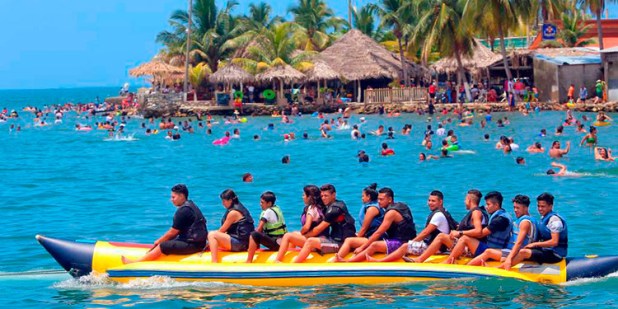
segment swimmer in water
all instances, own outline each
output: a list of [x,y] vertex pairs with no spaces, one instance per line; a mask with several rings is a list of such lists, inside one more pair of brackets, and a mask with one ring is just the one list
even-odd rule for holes
[[[565,165],[554,162],[551,163],[552,168],[549,169],[547,170],[546,174],[552,176],[566,176],[567,174],[567,168]],[[557,168],[560,169],[556,172],[553,168]]]
[[378,136],[382,135],[383,133],[384,135],[384,127],[383,125],[379,125],[378,129],[376,131],[372,131],[371,134]]
[[598,140],[596,127],[592,126],[590,126],[589,133],[585,135],[582,139],[580,143],[580,147],[584,145],[584,142],[588,147],[596,146]]
[[390,156],[395,155],[395,154],[394,150],[389,148],[387,144],[388,143],[382,143],[382,147],[381,154],[383,156]]
[[525,165],[526,163],[525,159],[522,157],[517,157],[516,159],[516,163],[519,165]]
[[549,152],[550,157],[555,158],[560,158],[567,154],[569,154],[568,153],[570,149],[570,141],[567,141],[566,144],[567,145],[565,149],[561,149],[560,146],[560,142],[558,141],[554,141]]
[[595,160],[608,161],[614,161],[615,159],[616,158],[612,157],[611,150],[612,149],[602,147],[595,147],[594,150],[594,156]]
[[542,146],[540,142],[535,142],[535,143],[527,148],[527,151],[531,153],[543,153],[545,149]]
[[248,183],[253,182],[253,177],[251,173],[246,173],[244,174],[243,174],[242,178],[243,182],[247,182]]

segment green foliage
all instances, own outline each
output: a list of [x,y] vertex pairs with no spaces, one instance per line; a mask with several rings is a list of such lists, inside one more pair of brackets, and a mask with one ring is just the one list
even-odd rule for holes
[[334,31],[338,31],[347,23],[343,19],[335,16],[333,10],[329,8],[323,0],[298,0],[297,4],[290,7],[288,11],[294,15],[294,21],[298,26],[295,30],[294,36],[299,48],[308,51],[317,51],[325,49],[331,43],[332,37],[328,34]]
[[295,53],[296,49],[296,42],[291,34],[296,30],[295,28],[300,26],[293,23],[284,23],[274,25],[264,31],[255,39],[256,45],[249,46],[247,50],[249,56],[245,58],[236,58],[232,61],[244,67],[244,69],[253,74],[259,73],[273,66],[288,64],[295,68],[302,70],[311,65],[309,59],[316,52],[305,52]]

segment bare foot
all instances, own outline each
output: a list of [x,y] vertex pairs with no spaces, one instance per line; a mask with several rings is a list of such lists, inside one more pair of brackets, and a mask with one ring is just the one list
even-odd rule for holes
[[272,262],[275,263],[282,263],[282,261],[276,259]]
[[345,262],[345,258],[344,260],[343,258],[338,255],[340,254],[335,254],[334,261],[332,262]]
[[123,264],[127,264],[134,263],[132,262],[134,261],[130,260],[124,256],[121,256],[121,260]]
[[367,254],[365,256],[367,262],[379,262],[380,260],[371,256]]
[[412,263],[419,263],[419,261],[417,259],[408,257],[406,256],[402,257],[402,258],[405,262]]
[[450,257],[448,258],[441,263],[443,264],[452,264],[454,263],[454,259]]

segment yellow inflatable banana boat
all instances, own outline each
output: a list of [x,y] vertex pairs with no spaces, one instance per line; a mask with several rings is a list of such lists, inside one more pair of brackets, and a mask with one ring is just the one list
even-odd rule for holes
[[387,263],[328,263],[333,258],[333,254],[320,255],[314,252],[305,263],[296,264],[288,262],[298,253],[290,250],[286,255],[283,263],[273,263],[276,252],[257,251],[253,264],[245,264],[246,252],[224,252],[220,254],[222,262],[217,264],[211,263],[209,251],[185,256],[166,256],[156,261],[144,262],[123,265],[120,259],[122,255],[132,258],[140,257],[148,251],[151,245],[98,241],[94,243],[77,242],[46,237],[37,235],[36,239],[57,261],[66,270],[74,277],[84,276],[93,272],[107,274],[111,280],[124,283],[135,279],[156,276],[165,276],[181,281],[207,281],[260,286],[305,286],[331,284],[378,284],[447,279],[503,277],[535,282],[557,284],[581,278],[602,277],[614,272],[618,271],[618,256],[571,258],[567,258],[556,264],[523,263],[515,266],[509,271],[496,268],[497,263],[491,263],[486,267],[462,265],[469,261],[463,258],[453,265],[438,264],[447,257],[443,255],[432,256],[426,263],[391,262]]

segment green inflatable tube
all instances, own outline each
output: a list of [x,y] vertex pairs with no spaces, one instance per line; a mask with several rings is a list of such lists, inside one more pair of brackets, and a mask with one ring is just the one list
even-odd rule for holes
[[456,145],[451,145],[446,148],[446,150],[451,151],[458,151],[460,149],[459,145],[454,144]]
[[276,97],[276,93],[271,89],[265,89],[262,94],[265,99],[271,100],[275,98]]
[[243,99],[243,92],[239,90],[235,91],[233,95],[235,99],[238,98]]

